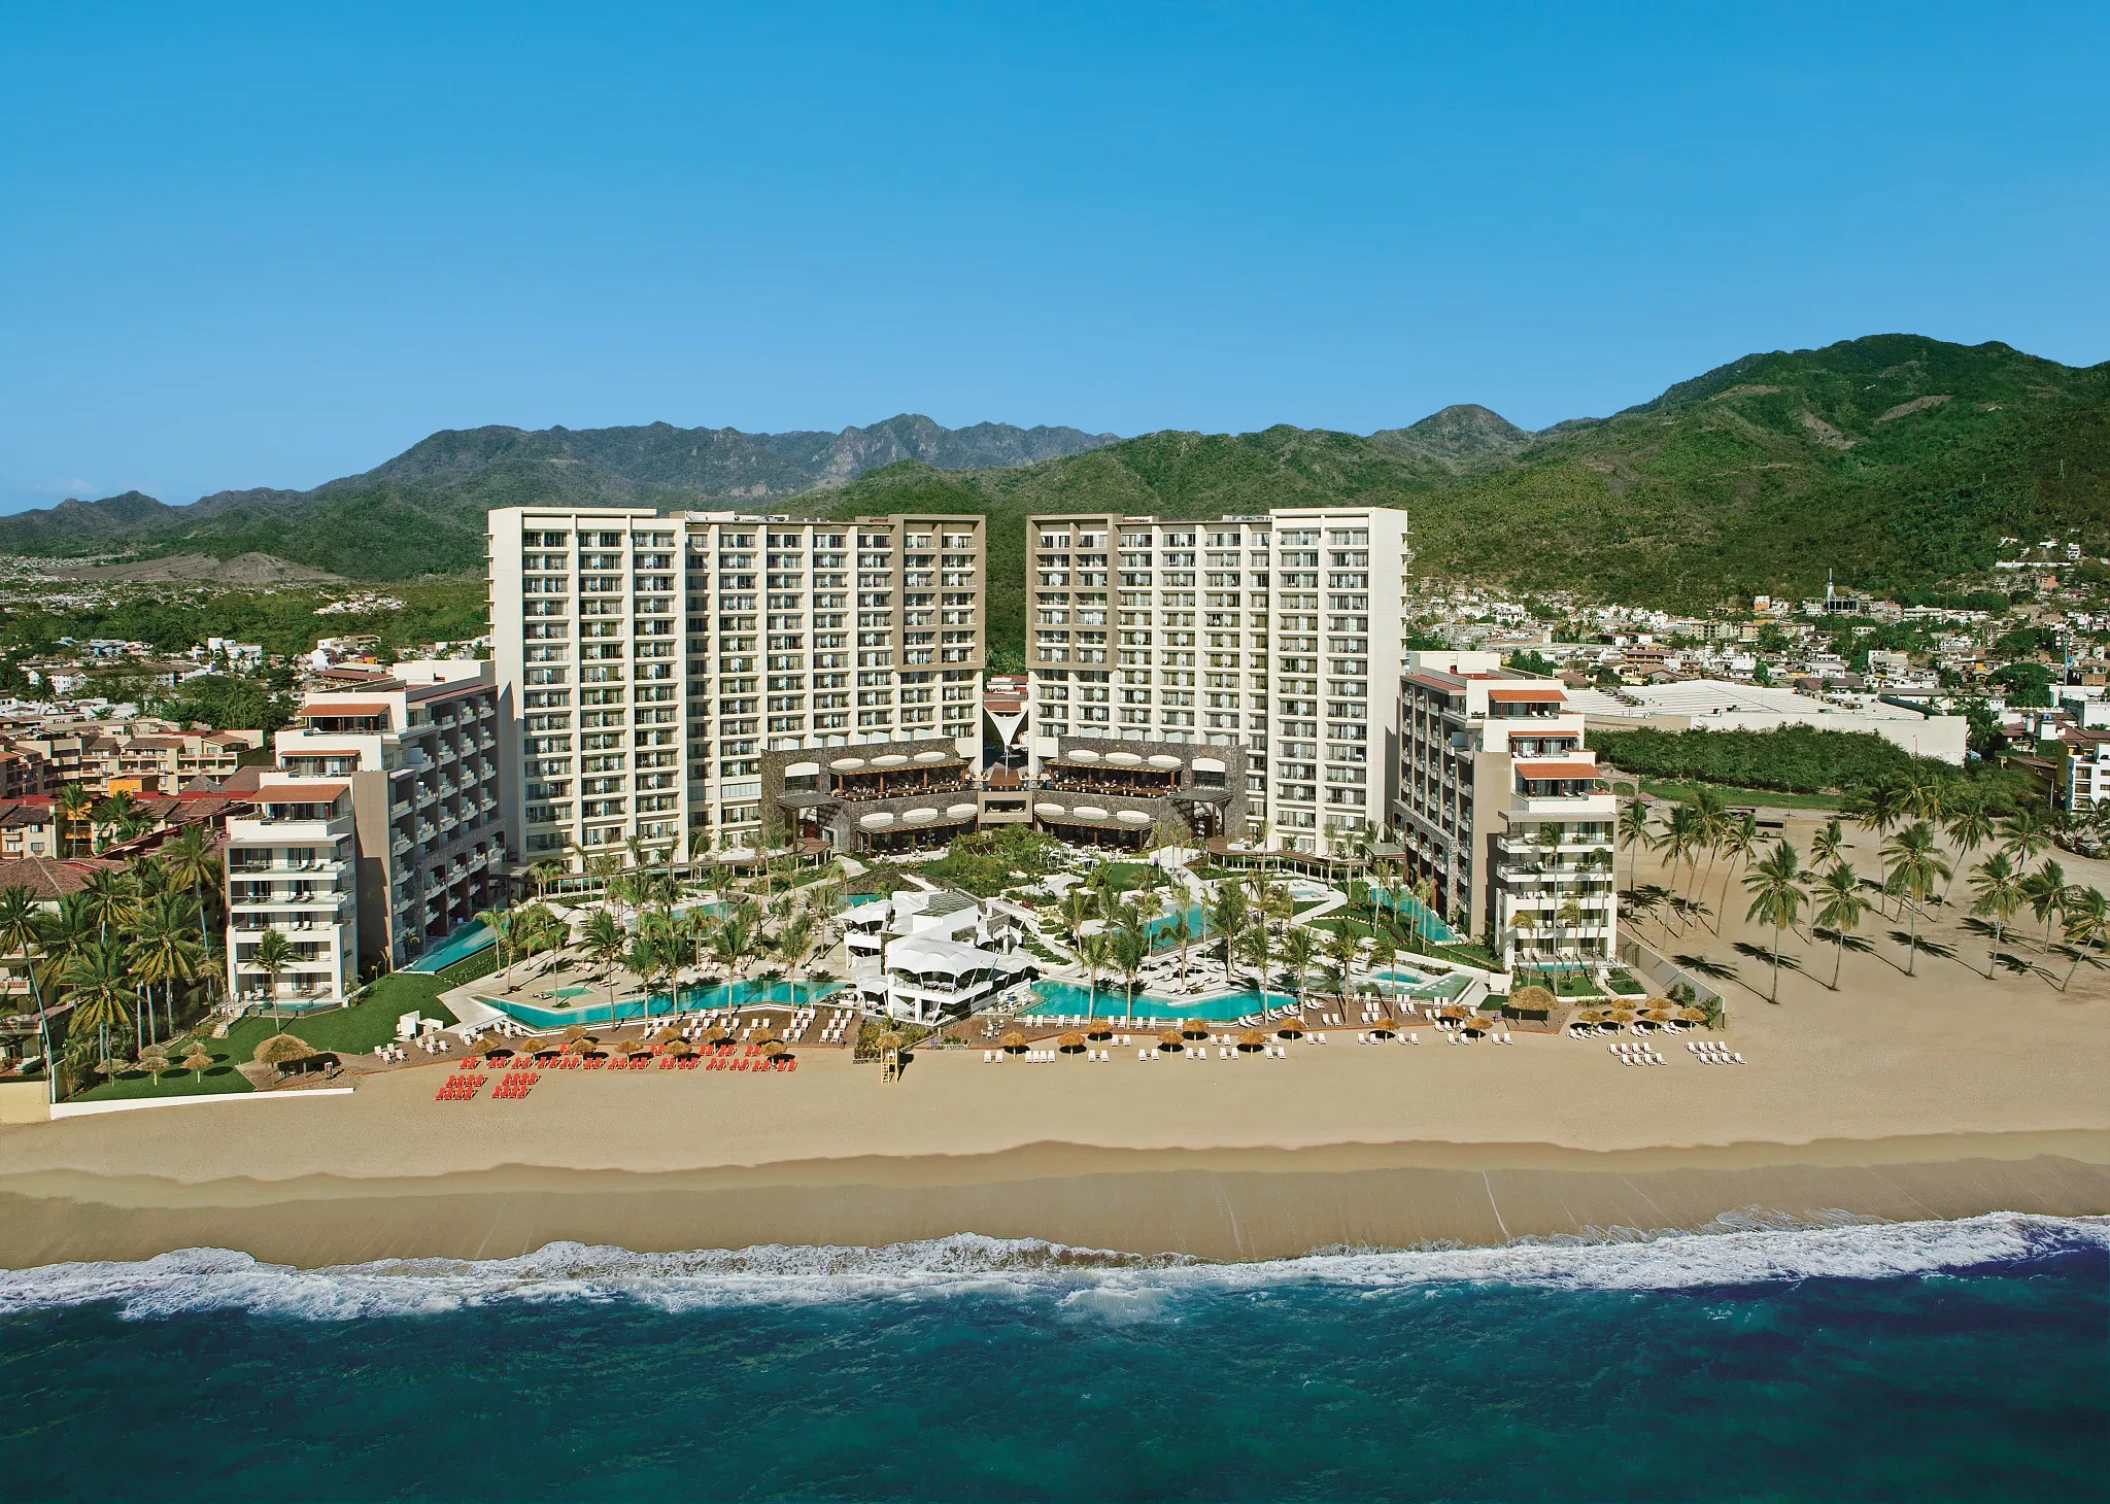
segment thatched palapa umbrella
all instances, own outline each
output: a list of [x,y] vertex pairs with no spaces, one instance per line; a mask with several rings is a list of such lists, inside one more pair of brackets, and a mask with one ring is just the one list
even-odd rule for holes
[[1076,1050],[1082,1050],[1085,1046],[1085,1037],[1082,1033],[1075,1031],[1069,1031],[1060,1035],[1057,1040],[1057,1048],[1064,1052]]
[[1177,1028],[1167,1028],[1158,1035],[1160,1048],[1173,1050],[1182,1049],[1186,1042],[1183,1032]]
[[1370,1024],[1370,1032],[1389,1037],[1397,1033],[1398,1024],[1389,1016],[1381,1015]]
[[1282,1020],[1278,1025],[1276,1029],[1277,1036],[1283,1038],[1301,1038],[1307,1032],[1305,1026],[1300,1019],[1292,1017]]
[[1024,1033],[1015,1029],[1006,1032],[1000,1039],[1000,1048],[1007,1052],[1022,1051],[1027,1048],[1027,1039]]
[[1190,1018],[1183,1021],[1181,1031],[1185,1038],[1209,1038],[1213,1031],[1208,1021],[1197,1018]]
[[1603,1009],[1584,1009],[1578,1011],[1574,1017],[1574,1023],[1595,1025],[1605,1021],[1606,1015]]
[[316,1053],[307,1042],[292,1034],[280,1033],[266,1038],[258,1044],[252,1057],[256,1063],[274,1065],[304,1059]]
[[1708,1015],[1705,1010],[1695,1007],[1680,1007],[1675,1010],[1676,1015],[1681,1021],[1697,1023],[1703,1023],[1707,1021]]
[[1268,1036],[1257,1028],[1245,1030],[1238,1035],[1237,1044],[1241,1051],[1259,1050],[1265,1048],[1268,1042]]

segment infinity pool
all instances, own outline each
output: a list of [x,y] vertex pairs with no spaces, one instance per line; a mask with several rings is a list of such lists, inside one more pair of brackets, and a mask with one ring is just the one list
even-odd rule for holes
[[1088,1014],[1099,1017],[1119,1018],[1135,1015],[1168,1018],[1199,1018],[1218,1021],[1235,1019],[1271,1007],[1288,1005],[1296,1001],[1289,994],[1267,994],[1251,989],[1204,998],[1170,998],[1138,991],[1131,1007],[1118,983],[1098,988],[1095,998],[1089,987],[1058,981],[1039,981],[1032,986],[1035,1003],[1024,1011],[1030,1014]]
[[[815,983],[753,980],[723,986],[682,988],[671,1002],[665,995],[618,998],[612,1006],[605,1000],[576,1007],[551,1006],[514,998],[479,995],[479,1000],[533,1027],[544,1028],[580,1023],[615,1022],[688,1011],[761,1005],[798,1005],[818,1001],[843,988],[840,982]],[[560,994],[582,996],[584,992],[559,988]]]

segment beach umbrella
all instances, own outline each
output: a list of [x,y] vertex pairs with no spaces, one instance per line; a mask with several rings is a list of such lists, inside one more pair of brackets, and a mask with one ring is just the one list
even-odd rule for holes
[[1632,1022],[1637,1015],[1632,1008],[1624,1007],[1616,1007],[1609,1011],[1608,1017],[1613,1021],[1623,1024]]
[[1058,1037],[1057,1044],[1058,1048],[1065,1052],[1085,1048],[1085,1037],[1081,1032],[1071,1031],[1062,1034]]
[[1390,1037],[1397,1032],[1397,1024],[1390,1017],[1380,1015],[1370,1026],[1370,1032]]
[[593,1037],[582,1025],[574,1024],[565,1029],[560,1037],[567,1044],[573,1044],[581,1041],[592,1042]]
[[665,1053],[678,1058],[687,1056],[694,1053],[693,1047],[685,1040],[676,1039],[666,1046]]
[[1486,1020],[1474,1017],[1462,1021],[1460,1025],[1461,1032],[1471,1035],[1481,1035],[1488,1032],[1489,1025]]
[[1694,1007],[1681,1007],[1675,1010],[1676,1015],[1681,1021],[1701,1023],[1705,1022],[1708,1016],[1705,1010]]
[[1187,1038],[1208,1038],[1212,1032],[1211,1026],[1207,1021],[1196,1018],[1190,1018],[1185,1020],[1181,1026],[1182,1035]]
[[1014,1029],[1006,1032],[1001,1038],[1000,1045],[1005,1051],[1024,1050],[1027,1046],[1027,1038],[1023,1032]]
[[1166,1049],[1181,1049],[1185,1043],[1185,1036],[1179,1028],[1167,1028],[1160,1033],[1158,1037],[1160,1047]]
[[713,1025],[705,1031],[703,1037],[706,1043],[716,1043],[731,1039],[732,1031],[721,1025]]
[[1303,1036],[1307,1031],[1300,1019],[1292,1017],[1279,1022],[1276,1031],[1279,1038],[1294,1038]]
[[791,1058],[793,1052],[780,1041],[771,1041],[765,1048],[764,1052],[770,1059],[782,1059]]
[[[781,1045],[783,1041],[775,1035],[765,1033],[763,1037],[752,1041],[753,1045],[758,1052],[767,1054]],[[881,1041],[881,1047],[888,1047],[884,1036]]]
[[1102,1021],[1093,1021],[1086,1030],[1087,1037],[1095,1041],[1106,1040],[1112,1038],[1114,1032],[1109,1022]]
[[496,1060],[509,1059],[516,1053],[510,1046],[495,1043],[483,1048],[482,1052],[487,1059]]
[[1238,1047],[1242,1050],[1256,1050],[1264,1048],[1268,1042],[1268,1035],[1257,1029],[1248,1029],[1239,1034],[1237,1041]]
[[1573,1022],[1587,1024],[1596,1024],[1604,1021],[1605,1015],[1602,1009],[1580,1009],[1574,1016]]

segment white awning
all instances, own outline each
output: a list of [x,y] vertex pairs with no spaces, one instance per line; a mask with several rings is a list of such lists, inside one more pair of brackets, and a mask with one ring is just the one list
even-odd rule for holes
[[905,754],[887,754],[872,758],[872,766],[876,768],[892,768],[906,765],[909,760]]
[[1139,766],[1143,760],[1140,754],[1116,751],[1106,754],[1107,763],[1125,766]]
[[1102,820],[1108,818],[1108,811],[1102,808],[1094,806],[1077,806],[1073,811],[1074,815],[1080,818],[1092,820]]
[[864,759],[857,757],[841,757],[830,762],[829,767],[833,770],[839,772],[851,772],[863,769],[866,765]]
[[1143,825],[1151,823],[1152,817],[1148,812],[1136,810],[1123,810],[1116,813],[1116,817],[1120,822],[1136,825]]
[[1156,754],[1147,759],[1149,765],[1155,768],[1167,770],[1178,769],[1181,765],[1181,761],[1178,757],[1168,754]]
[[938,818],[938,810],[931,808],[925,807],[908,810],[902,817],[905,823],[914,824],[930,823]]
[[1063,754],[1061,759],[1083,763],[1097,762],[1100,758],[1100,753],[1089,749],[1075,749]]
[[896,818],[892,813],[882,812],[876,812],[861,817],[859,823],[861,827],[869,830],[885,828],[895,823]]
[[1059,804],[1050,802],[1042,802],[1035,805],[1035,811],[1042,816],[1052,818],[1062,816],[1066,812],[1065,807]]
[[979,807],[973,802],[964,802],[951,805],[946,809],[946,814],[951,817],[966,817],[976,815]]
[[956,760],[961,760],[955,755],[932,750],[918,753],[914,755],[913,761],[919,764],[928,764]]
[[785,778],[816,776],[821,772],[820,764],[816,761],[807,761],[787,765],[782,772]]
[[1225,762],[1219,759],[1203,757],[1195,759],[1192,765],[1195,771],[1202,772],[1223,773],[1227,771],[1227,766]]

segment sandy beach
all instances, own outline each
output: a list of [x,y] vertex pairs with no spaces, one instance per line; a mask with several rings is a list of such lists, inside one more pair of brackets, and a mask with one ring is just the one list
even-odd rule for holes
[[1922,928],[1956,955],[1920,954],[1914,976],[1874,915],[1831,992],[1832,946],[1791,935],[1778,1004],[1765,1001],[1769,968],[1735,946],[1770,943],[1735,920],[1722,929],[1641,927],[1650,943],[1733,967],[1726,1038],[1750,1064],[1703,1067],[1672,1040],[1664,1068],[1622,1068],[1600,1043],[1520,1034],[1511,1048],[1355,1044],[1352,1028],[1277,1060],[1136,1062],[984,1065],[980,1051],[925,1053],[894,1086],[838,1051],[808,1052],[795,1075],[548,1073],[525,1101],[434,1102],[444,1064],[366,1077],[354,1095],[278,1103],[232,1101],[0,1129],[0,1265],[139,1256],[187,1246],[233,1246],[273,1260],[316,1266],[394,1256],[503,1257],[561,1238],[646,1251],[781,1242],[867,1245],[962,1232],[1218,1258],[1278,1257],[1334,1246],[1396,1246],[1703,1226],[1721,1219],[1931,1218],[1988,1211],[2110,1214],[2110,973],[2083,965],[2068,991],[2055,955],[2044,974],[1983,976],[1985,946],[1946,917]]

